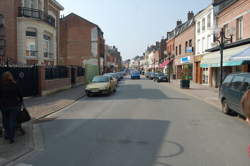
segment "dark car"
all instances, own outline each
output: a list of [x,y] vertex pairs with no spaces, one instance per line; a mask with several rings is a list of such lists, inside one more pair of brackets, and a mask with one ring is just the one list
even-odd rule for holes
[[152,80],[155,78],[156,74],[157,73],[152,72],[150,73],[148,78]]
[[242,112],[240,104],[242,97],[247,90],[250,89],[250,73],[240,73],[238,74],[231,74],[226,77],[224,81],[220,90],[220,100],[222,105],[222,109],[223,113],[228,114],[231,112],[236,112],[243,116],[245,116],[244,112]]
[[168,77],[163,73],[157,73],[155,76],[154,81],[161,82],[168,82]]

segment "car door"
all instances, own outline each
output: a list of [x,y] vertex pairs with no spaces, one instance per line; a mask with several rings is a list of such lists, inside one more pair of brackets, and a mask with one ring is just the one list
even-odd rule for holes
[[233,110],[238,112],[240,111],[239,107],[242,93],[242,89],[244,80],[244,77],[239,75],[236,75],[233,79],[231,85],[231,86],[228,91],[229,91],[229,99],[230,105]]

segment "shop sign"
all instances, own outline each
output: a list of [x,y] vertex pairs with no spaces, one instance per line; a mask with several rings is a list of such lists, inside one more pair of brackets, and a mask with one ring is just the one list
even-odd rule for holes
[[186,49],[186,53],[193,53],[193,47],[187,47]]
[[190,56],[186,57],[181,58],[181,63],[190,63]]

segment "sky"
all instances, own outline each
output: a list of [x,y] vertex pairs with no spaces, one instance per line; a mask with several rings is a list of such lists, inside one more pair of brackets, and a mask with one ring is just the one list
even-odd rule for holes
[[154,44],[164,36],[166,37],[166,33],[174,28],[178,19],[186,22],[188,11],[193,11],[196,13],[210,5],[213,0],[172,0],[174,1],[166,0],[57,0],[65,9],[61,14],[65,16],[72,12],[98,25],[104,33],[104,37],[107,45],[115,45],[119,50],[124,60],[134,57],[138,55],[141,56],[148,46]]

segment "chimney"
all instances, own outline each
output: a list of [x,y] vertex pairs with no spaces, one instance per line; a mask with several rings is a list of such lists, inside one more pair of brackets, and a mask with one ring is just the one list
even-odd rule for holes
[[181,25],[182,23],[182,21],[181,20],[177,20],[177,26]]
[[194,17],[194,15],[193,11],[189,11],[187,15],[187,19],[190,20]]

